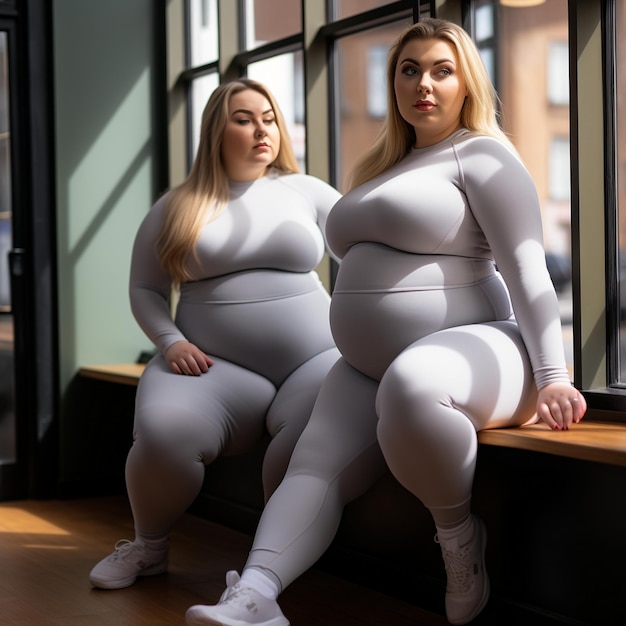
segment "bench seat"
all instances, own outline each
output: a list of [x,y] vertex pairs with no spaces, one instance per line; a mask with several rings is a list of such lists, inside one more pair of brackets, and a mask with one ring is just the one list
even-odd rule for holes
[[[544,424],[537,424],[514,428],[487,430],[480,432],[478,436],[479,443],[483,445],[506,447],[543,453],[621,466],[626,466],[626,424],[591,420],[584,420],[569,431],[552,431]],[[81,376],[124,385],[137,385],[140,377],[145,368],[145,364],[128,363],[122,364],[83,366],[78,372]]]

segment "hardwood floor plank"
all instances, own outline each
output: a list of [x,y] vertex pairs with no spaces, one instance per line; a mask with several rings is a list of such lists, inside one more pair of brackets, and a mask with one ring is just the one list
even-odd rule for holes
[[[0,503],[0,623],[9,626],[184,626],[184,612],[191,604],[215,602],[223,590],[225,571],[243,567],[251,541],[250,537],[191,515],[184,515],[172,533],[169,570],[166,574],[141,579],[133,587],[115,591],[94,590],[90,587],[87,577],[92,566],[101,558],[111,552],[116,541],[122,538],[132,539],[133,533],[129,505],[124,497],[104,497],[91,499]],[[448,623],[443,617],[425,612],[416,607],[313,569],[288,588],[281,596],[281,607],[294,626],[442,626]]]

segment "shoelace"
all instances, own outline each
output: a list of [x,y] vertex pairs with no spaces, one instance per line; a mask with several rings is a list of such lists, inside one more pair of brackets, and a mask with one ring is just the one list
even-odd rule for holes
[[131,541],[124,539],[122,539],[117,541],[114,547],[115,551],[113,555],[115,559],[119,558],[123,558],[129,554],[134,548],[141,549],[141,546],[136,545]]
[[[449,550],[442,545],[441,549],[447,576],[447,593],[466,593],[470,590],[474,581],[473,577],[476,573],[477,564],[473,562],[469,544],[456,550]],[[436,536],[435,540],[440,543]]]
[[256,603],[251,593],[252,590],[246,587],[242,587],[238,584],[228,588],[226,591],[225,597],[220,601],[220,604],[228,605],[237,604],[244,606],[249,611],[253,613],[256,611]]

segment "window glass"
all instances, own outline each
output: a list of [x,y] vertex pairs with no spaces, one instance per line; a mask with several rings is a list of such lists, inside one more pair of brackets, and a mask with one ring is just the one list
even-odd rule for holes
[[[571,213],[570,194],[568,28],[568,0],[550,0],[535,6],[525,8],[484,3],[482,21],[491,12],[496,25],[496,37],[493,44],[498,67],[494,68],[495,82],[502,104],[502,117],[503,127],[517,148],[537,187],[540,201],[548,266],[555,285],[561,306],[564,341],[568,366],[572,368],[573,355],[571,317],[572,304],[571,287]],[[489,33],[483,22],[481,32]]]
[[196,154],[199,142],[202,114],[208,100],[211,94],[219,84],[219,76],[215,73],[202,76],[193,80],[190,90],[191,106],[191,148],[190,163],[192,162]]
[[[9,104],[8,64],[7,36],[5,32],[0,32],[0,214],[5,221],[9,219],[11,211],[10,145]],[[0,306],[8,306],[8,288],[5,281],[8,276],[8,270],[3,264],[6,254],[1,254],[0,259],[0,266],[2,273],[0,277]],[[1,234],[6,228],[1,227]]]
[[288,131],[301,169],[305,172],[304,86],[302,53],[298,51],[277,56],[250,64],[247,69],[248,77],[258,81],[267,86],[276,99],[285,119]]
[[188,0],[188,7],[190,42],[190,66],[197,66],[215,62],[218,58],[218,33],[217,0]]
[[570,197],[570,146],[568,137],[555,137],[551,139],[550,147],[548,173],[548,187],[550,199],[554,201],[569,201]]
[[302,28],[301,0],[245,0],[246,48],[251,49],[270,42],[276,41],[301,32]]
[[11,181],[9,95],[8,64],[8,44],[6,32],[0,32],[0,465],[6,463],[14,463],[16,459],[16,426],[14,380],[14,332],[9,277],[8,254],[12,247],[12,198]]
[[615,95],[617,112],[615,116],[617,154],[616,152],[618,232],[619,288],[620,326],[619,375],[620,383],[626,384],[626,125],[624,121],[626,114],[626,44],[624,40],[626,33],[626,6],[624,2],[616,2],[616,59],[615,63],[617,76],[615,82],[616,86]]
[[336,133],[338,155],[337,164],[337,183],[340,190],[345,192],[347,178],[357,158],[369,148],[380,127],[382,118],[386,115],[386,60],[389,48],[392,43],[407,26],[407,22],[404,20],[396,24],[387,25],[342,38],[336,42],[336,53],[338,77],[337,81],[338,89],[336,104],[339,118]]
[[386,86],[386,62],[389,45],[373,44],[367,48],[367,56],[366,60],[367,74],[367,112],[370,117],[383,119],[386,113],[386,88],[380,88]]
[[352,16],[356,14],[392,3],[388,0],[334,0],[333,5],[334,19],[338,20]]
[[547,89],[549,103],[555,105],[565,105],[569,103],[569,51],[567,41],[550,41],[548,49],[548,56]]

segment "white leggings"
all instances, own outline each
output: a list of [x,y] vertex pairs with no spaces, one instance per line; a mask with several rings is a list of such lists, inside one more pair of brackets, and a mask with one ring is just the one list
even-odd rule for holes
[[429,508],[437,525],[452,525],[469,513],[477,450],[476,430],[524,424],[535,414],[536,391],[528,357],[515,321],[504,321],[455,327],[436,332],[412,343],[389,364],[379,383],[359,372],[342,359],[335,364],[323,385],[311,418],[295,449],[284,480],[271,497],[262,516],[246,566],[263,569],[283,589],[315,563],[331,543],[338,527],[344,506],[364,492],[383,474],[387,465],[398,480]]

